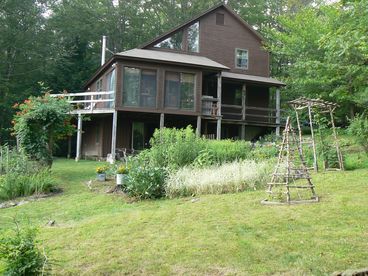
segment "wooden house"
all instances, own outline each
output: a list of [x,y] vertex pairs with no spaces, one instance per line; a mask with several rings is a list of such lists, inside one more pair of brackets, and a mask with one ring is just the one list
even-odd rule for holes
[[[77,159],[86,156],[104,157],[124,149],[140,150],[149,146],[149,140],[156,128],[169,127],[184,127],[190,124],[196,129],[197,135],[215,139],[242,139],[251,140],[271,131],[280,129],[280,95],[279,88],[285,84],[269,77],[269,53],[264,50],[262,38],[257,32],[226,5],[219,4],[168,32],[134,49],[115,54],[105,63],[98,70],[85,85],[85,93],[70,94],[72,102],[79,107],[74,111],[79,115],[77,145]],[[82,122],[82,114],[89,114],[91,120]]]

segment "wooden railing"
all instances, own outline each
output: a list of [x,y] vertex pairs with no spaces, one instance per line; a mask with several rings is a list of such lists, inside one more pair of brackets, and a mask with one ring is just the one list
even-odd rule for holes
[[[249,122],[259,123],[276,124],[277,112],[276,108],[271,108],[250,106],[234,105],[225,104],[221,104],[221,111],[222,119],[229,120]],[[218,108],[218,99],[209,97],[202,97],[202,116],[215,118],[217,116]]]
[[86,113],[90,113],[109,110],[113,110],[115,105],[115,91],[102,91],[100,92],[91,92],[71,93],[55,94],[51,94],[52,97],[62,97],[66,98],[69,103],[73,105],[75,111],[83,111]]

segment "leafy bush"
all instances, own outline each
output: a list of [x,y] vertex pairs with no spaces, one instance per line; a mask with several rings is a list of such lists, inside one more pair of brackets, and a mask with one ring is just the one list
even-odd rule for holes
[[17,225],[16,229],[12,232],[4,233],[0,239],[0,259],[5,260],[5,275],[44,275],[47,264],[47,257],[40,252],[39,243],[36,239],[37,230],[31,227],[27,227],[22,229]]
[[5,145],[0,147],[0,174],[13,173],[23,174],[36,171],[40,168],[37,162],[33,162],[29,160],[26,156],[23,151],[18,151],[14,148]]
[[12,172],[4,175],[0,176],[0,200],[9,200],[17,197],[33,195],[33,194],[46,193],[51,191],[54,187],[54,180],[51,175],[51,173],[48,169],[44,169],[39,171],[32,174],[21,174]]
[[271,143],[265,144],[256,143],[253,149],[250,153],[249,158],[250,159],[258,161],[266,160],[274,158],[278,156],[279,151],[279,147],[275,144]]
[[368,168],[368,155],[363,152],[359,152],[355,153],[351,153],[344,155],[344,168],[347,170],[353,170],[357,169]]
[[47,94],[42,97],[31,97],[19,105],[17,104],[14,106],[19,110],[13,120],[15,133],[19,139],[21,147],[24,149],[28,157],[38,161],[42,164],[51,167],[52,161],[53,151],[57,141],[73,133],[74,129],[70,122],[71,120],[71,116],[69,112],[71,111],[71,106],[66,99],[52,97]]
[[231,162],[237,160],[242,160],[247,159],[251,156],[252,144],[248,141],[244,141],[222,140],[206,140],[205,144],[206,148],[212,155],[215,163],[220,164],[227,162]]
[[151,162],[157,166],[172,169],[176,169],[192,163],[197,157],[200,151],[205,149],[204,140],[196,136],[191,126],[186,127],[188,128],[182,129],[171,128],[157,129],[155,132],[150,142],[152,148],[148,150]]
[[261,162],[249,161],[236,161],[231,163],[227,163],[220,166],[215,166],[207,168],[201,168],[185,167],[177,171],[170,174],[166,182],[166,194],[168,197],[187,196],[203,194],[210,194],[231,193],[243,191],[247,189],[255,189],[263,186],[266,184],[273,167],[269,162]]
[[350,122],[350,124],[348,128],[348,134],[353,135],[356,140],[363,148],[366,153],[368,153],[368,117],[366,117],[363,113],[362,115],[358,115],[353,119]]
[[141,199],[158,198],[165,196],[165,190],[164,186],[166,177],[166,170],[161,167],[156,166],[147,160],[145,154],[141,153],[140,155],[131,160],[129,172],[126,185],[125,190],[129,196],[136,197]]

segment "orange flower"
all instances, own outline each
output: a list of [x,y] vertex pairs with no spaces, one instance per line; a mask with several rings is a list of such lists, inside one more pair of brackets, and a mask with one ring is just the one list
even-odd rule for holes
[[14,110],[15,109],[19,107],[19,103],[15,103],[13,106]]

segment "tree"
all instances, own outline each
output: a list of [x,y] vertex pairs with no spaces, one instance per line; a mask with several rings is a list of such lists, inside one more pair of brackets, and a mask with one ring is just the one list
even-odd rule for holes
[[268,46],[278,66],[273,68],[275,75],[281,78],[289,85],[285,93],[287,99],[305,95],[311,97],[318,97],[339,103],[342,107],[337,111],[340,121],[346,121],[346,113],[352,118],[356,110],[363,109],[367,104],[366,96],[368,83],[367,77],[368,71],[368,53],[367,49],[368,39],[367,35],[368,29],[368,0],[362,0],[353,2],[339,3],[306,8],[293,15],[285,15],[278,18],[281,29],[269,29],[267,34],[270,38]]
[[28,156],[30,158],[38,161],[43,165],[51,167],[54,148],[57,141],[73,133],[75,126],[71,125],[71,116],[69,113],[71,110],[71,106],[65,99],[52,97],[47,94],[45,96],[39,97],[31,97],[19,105],[15,105],[15,108],[19,109],[15,116],[13,121],[14,125],[14,132],[18,139],[22,148]]

